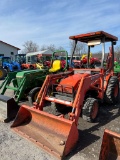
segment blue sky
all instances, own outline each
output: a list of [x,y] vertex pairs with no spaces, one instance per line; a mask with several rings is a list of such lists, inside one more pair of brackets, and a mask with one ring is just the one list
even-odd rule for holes
[[[23,45],[25,41],[30,40],[37,43],[39,46],[46,45],[55,44],[55,46],[61,46],[65,48],[68,52],[70,48],[70,43],[69,36],[77,34],[89,32],[94,31],[103,30],[112,34],[116,36],[120,39],[120,2],[119,0],[79,0],[19,0],[21,1],[15,0],[1,0],[0,3],[0,40],[4,41],[17,47],[23,49]],[[117,45],[120,45],[120,40],[119,40]]]

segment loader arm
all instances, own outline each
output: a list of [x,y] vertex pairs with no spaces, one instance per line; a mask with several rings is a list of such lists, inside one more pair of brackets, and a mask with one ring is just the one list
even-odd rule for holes
[[3,96],[6,91],[7,89],[6,85],[7,87],[11,82],[12,80],[16,78],[17,71],[15,72],[9,72],[7,76],[1,85],[0,89],[2,89],[1,93]]
[[34,104],[35,106],[34,107],[38,109],[43,110],[44,100],[45,102],[45,95],[46,97],[48,87],[51,85],[51,79],[53,84],[54,83],[57,81],[57,80],[65,77],[72,74],[72,71],[70,71],[66,72],[57,74],[47,75],[45,80],[40,91],[38,95],[35,103]]
[[46,91],[50,82],[50,76],[47,76],[44,82],[40,91],[38,95],[35,103],[33,104],[35,105],[34,108],[41,110],[43,110],[44,101],[43,100],[45,96]]
[[[86,93],[90,88],[93,88],[93,84],[91,83],[94,83],[99,80],[103,77],[102,74],[95,74],[97,75],[92,75],[91,77],[91,75],[88,77],[87,78],[85,74],[84,77],[82,77],[78,90],[76,94],[76,97],[73,104],[72,108],[72,112],[70,114],[70,120],[74,120],[75,117],[76,126],[77,125],[80,113],[81,113],[81,111],[84,101]],[[98,91],[99,89],[99,87],[94,88]],[[97,95],[103,97],[103,92],[101,95]],[[102,86],[103,88],[103,85]]]

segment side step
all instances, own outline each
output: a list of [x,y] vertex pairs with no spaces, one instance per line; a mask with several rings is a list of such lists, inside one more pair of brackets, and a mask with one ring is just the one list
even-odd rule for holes
[[14,119],[15,118],[17,113],[19,109],[19,105],[15,102],[14,98],[9,97],[4,95],[0,95],[0,120],[6,123]]

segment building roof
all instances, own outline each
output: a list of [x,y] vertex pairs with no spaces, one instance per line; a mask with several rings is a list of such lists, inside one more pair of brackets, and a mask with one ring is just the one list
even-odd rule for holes
[[7,43],[0,40],[0,42],[10,46],[16,48],[18,50],[20,50],[20,48],[19,48]]
[[36,52],[27,53],[26,56],[29,56],[41,54],[42,56],[42,54],[47,55],[52,55],[53,52],[52,51],[48,49],[49,50],[45,50]]

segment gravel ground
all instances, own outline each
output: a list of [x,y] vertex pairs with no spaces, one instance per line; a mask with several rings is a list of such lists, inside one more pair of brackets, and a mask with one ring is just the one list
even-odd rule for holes
[[[73,151],[64,159],[69,160],[98,160],[99,158],[99,154],[103,135],[105,127],[106,128],[116,132],[120,133],[120,127],[119,129],[120,123],[120,102],[116,105],[112,106],[102,105],[100,108],[99,114],[96,123],[89,123],[85,121],[81,118],[79,118],[79,127],[78,125],[79,133],[79,139],[77,144]],[[51,160],[57,160],[56,158],[51,155],[47,154],[45,151],[40,148],[39,148],[31,142],[18,135],[10,129],[10,124],[11,126],[12,122],[5,124],[7,123],[0,122],[0,160]],[[11,96],[13,96],[13,92],[9,90],[6,94],[6,95]],[[0,105],[2,104],[0,101]]]

